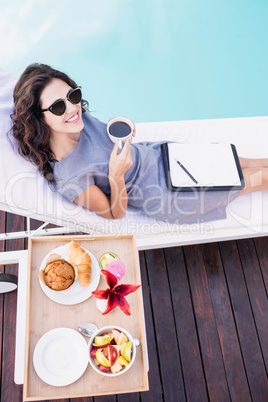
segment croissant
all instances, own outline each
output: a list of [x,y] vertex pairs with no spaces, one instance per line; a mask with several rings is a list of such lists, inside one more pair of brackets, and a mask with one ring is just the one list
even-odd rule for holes
[[87,252],[75,242],[71,240],[71,242],[66,244],[68,251],[68,256],[69,262],[75,266],[76,266],[78,274],[77,278],[79,281],[82,287],[87,287],[91,281],[91,265],[92,261],[91,258]]

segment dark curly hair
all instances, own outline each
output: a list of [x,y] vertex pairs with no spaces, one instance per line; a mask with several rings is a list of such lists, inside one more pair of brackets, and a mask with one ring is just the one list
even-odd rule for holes
[[[54,69],[48,65],[35,63],[28,66],[22,74],[16,84],[14,90],[14,110],[11,116],[13,137],[17,140],[19,153],[37,166],[39,171],[50,183],[54,182],[53,172],[49,162],[55,162],[56,160],[49,143],[50,137],[50,129],[46,123],[42,112],[41,111],[40,97],[45,87],[54,79],[59,79],[65,82],[72,88],[76,88],[77,84],[64,73]],[[88,105],[87,101],[81,100],[82,110],[83,112]]]

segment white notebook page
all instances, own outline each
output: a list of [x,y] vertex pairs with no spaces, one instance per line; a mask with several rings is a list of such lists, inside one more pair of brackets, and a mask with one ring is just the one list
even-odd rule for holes
[[[241,183],[235,161],[232,149],[230,144],[220,143],[168,143],[169,156],[171,181],[173,186],[177,187],[214,186],[230,186],[241,185]],[[176,161],[176,158],[198,182],[197,184],[190,178]]]

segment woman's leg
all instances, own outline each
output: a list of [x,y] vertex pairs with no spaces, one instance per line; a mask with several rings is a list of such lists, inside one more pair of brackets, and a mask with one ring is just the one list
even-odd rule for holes
[[241,158],[240,158],[239,157],[240,164],[242,169],[247,168],[268,168],[268,161],[267,157],[265,160],[264,158],[260,159]]
[[268,190],[268,167],[247,167],[242,169],[245,181],[245,187],[242,191],[240,195],[243,195],[251,192],[258,191]]

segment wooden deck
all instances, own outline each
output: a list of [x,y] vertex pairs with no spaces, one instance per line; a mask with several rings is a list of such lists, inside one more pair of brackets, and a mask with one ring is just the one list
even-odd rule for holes
[[[92,398],[83,398],[64,400],[66,402],[154,402],[207,401],[268,402],[268,396],[268,260],[268,237],[252,239],[146,251],[140,252],[140,258],[150,366],[149,375],[150,391],[138,394],[126,394]],[[1,402],[22,402],[22,387],[14,384],[14,364],[16,313],[16,291],[5,295],[0,295],[1,313]],[[25,219],[11,214],[0,213],[0,232],[24,230]],[[27,240],[19,239],[0,243],[0,251],[20,249],[27,247]],[[6,272],[15,273],[17,266],[6,266]]]

